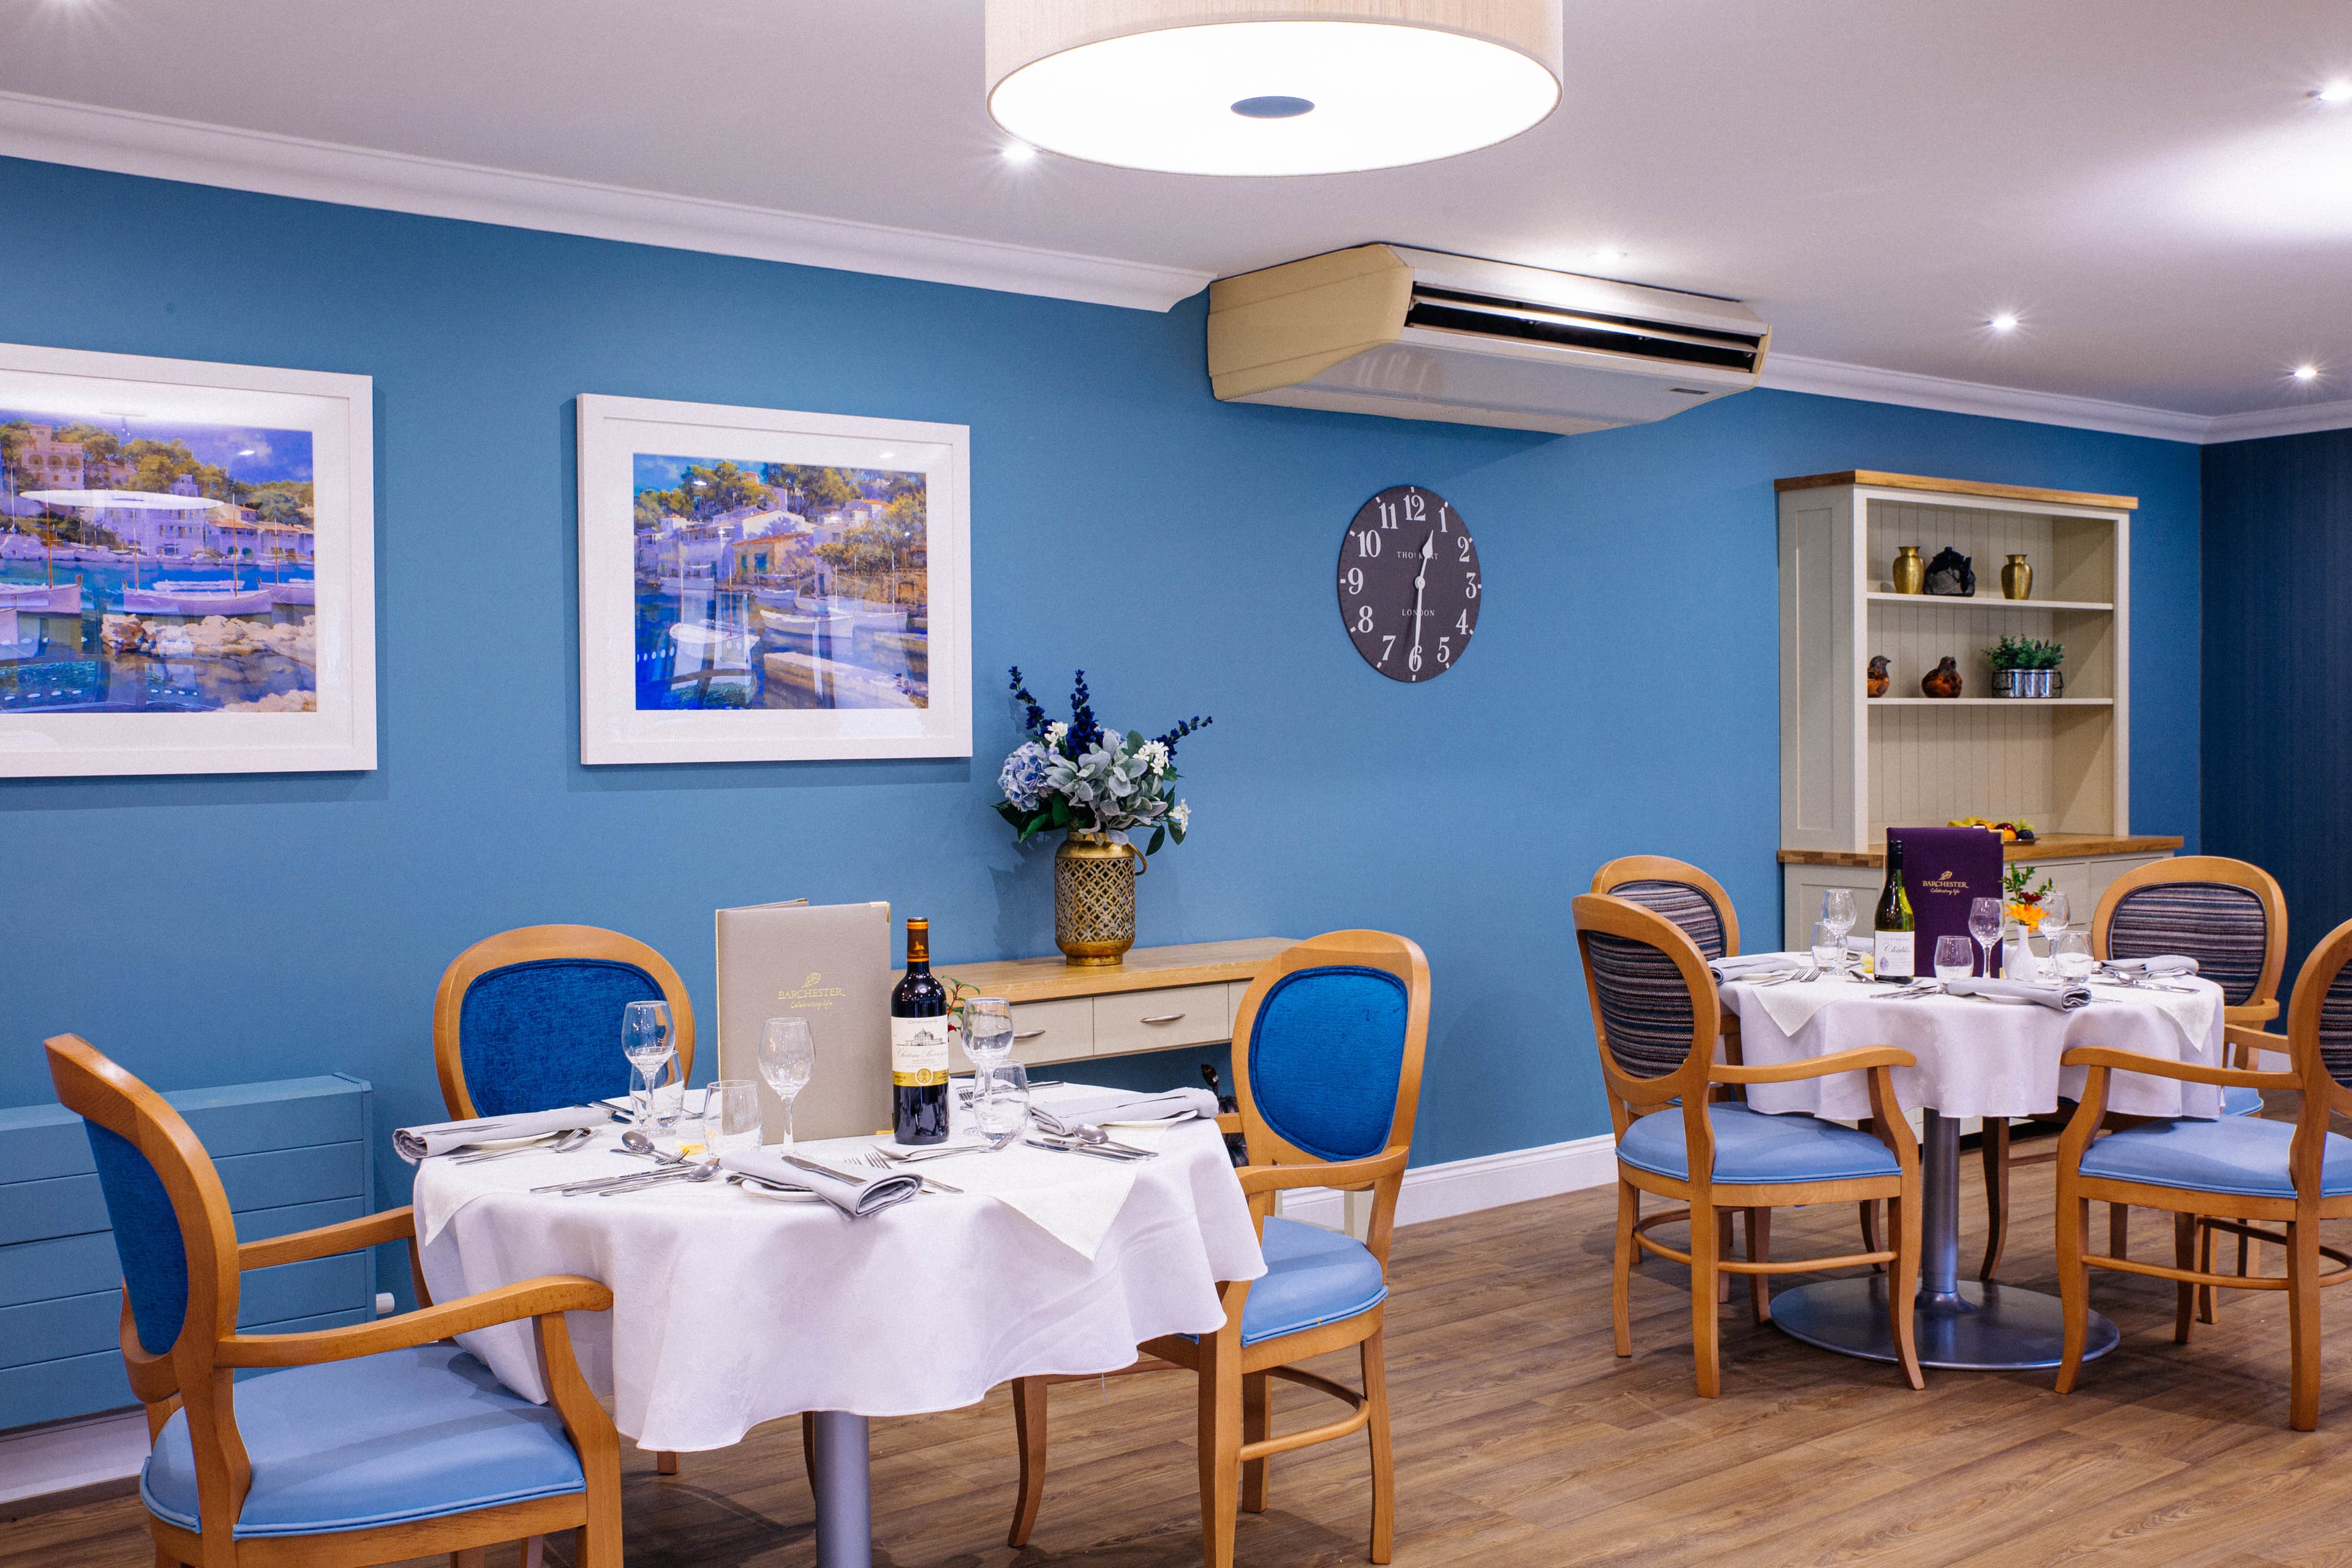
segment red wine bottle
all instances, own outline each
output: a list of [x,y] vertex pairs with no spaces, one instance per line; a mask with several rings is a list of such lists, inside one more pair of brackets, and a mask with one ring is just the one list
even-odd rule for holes
[[946,988],[929,971],[928,919],[911,917],[907,922],[907,971],[891,994],[890,1011],[894,1142],[905,1146],[944,1142],[949,1130],[950,1005]]

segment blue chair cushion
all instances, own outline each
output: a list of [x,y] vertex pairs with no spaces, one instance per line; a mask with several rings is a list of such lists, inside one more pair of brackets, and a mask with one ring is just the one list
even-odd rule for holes
[[[236,1421],[251,1463],[251,1487],[233,1534],[241,1539],[362,1530],[584,1490],[583,1469],[554,1409],[534,1405],[501,1386],[482,1363],[453,1345],[445,1343],[253,1376],[236,1384]],[[152,1514],[191,1531],[200,1531],[196,1474],[184,1410],[173,1415],[157,1439],[142,1477],[141,1496]]]
[[2264,1110],[2261,1090],[2251,1087],[2227,1087],[2223,1091],[2221,1114],[2229,1117],[2258,1115]]
[[559,958],[514,964],[487,972],[471,982],[461,1002],[458,1031],[467,1089],[479,1115],[499,1116],[587,1102],[621,1094],[630,1086],[629,1068],[620,1050],[620,1027],[629,1002],[663,999],[661,988],[650,974],[632,964],[601,959]]
[[170,1352],[184,1323],[189,1285],[184,1243],[174,1209],[156,1171],[135,1144],[93,1121],[84,1123],[111,1227],[113,1240],[131,1301],[137,1336],[143,1351],[153,1356]]
[[1302,1222],[1269,1217],[1265,1224],[1261,1247],[1268,1272],[1252,1284],[1244,1304],[1241,1338],[1244,1346],[1355,1316],[1381,1303],[1388,1293],[1380,1263],[1361,1243],[1343,1234]]
[[[2288,1198],[2295,1195],[2287,1167],[2294,1124],[2251,1116],[2225,1116],[2219,1121],[2179,1120],[2116,1131],[2096,1140],[2085,1152],[2080,1167],[2084,1175],[2218,1194]],[[2352,1194],[2352,1140],[2332,1132],[2326,1135],[2320,1193],[2327,1197]]]
[[[1766,1115],[1738,1102],[1716,1102],[1707,1107],[1717,1145],[1712,1180],[1724,1184],[1769,1184],[1898,1175],[1901,1170],[1892,1152],[1874,1135],[1806,1114]],[[1683,1113],[1677,1109],[1648,1114],[1633,1122],[1618,1143],[1618,1158],[1637,1169],[1680,1180],[1688,1180],[1688,1153]]]
[[1276,1134],[1323,1160],[1367,1158],[1386,1147],[1394,1117],[1410,1011],[1405,983],[1385,971],[1353,965],[1331,965],[1297,971],[1277,981],[1261,1002],[1247,1046],[1248,1070],[1256,1110]]

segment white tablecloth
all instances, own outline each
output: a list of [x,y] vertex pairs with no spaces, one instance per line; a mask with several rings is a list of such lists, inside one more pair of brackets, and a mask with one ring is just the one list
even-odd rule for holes
[[[1748,1066],[1776,1065],[1872,1046],[1891,1046],[1913,1053],[1919,1065],[1893,1073],[1897,1097],[1906,1109],[1926,1108],[1954,1117],[2042,1115],[2056,1110],[2059,1097],[2079,1098],[2086,1074],[2080,1068],[2060,1069],[2060,1057],[2067,1047],[2095,1045],[2216,1067],[2225,1064],[2220,990],[2209,981],[2182,981],[2210,993],[2211,1005],[2202,1044],[2192,1047],[2179,1016],[2192,1013],[2180,996],[2095,988],[2093,1003],[2065,1014],[2036,1005],[1948,996],[1894,1000],[1874,987],[1846,985],[1792,1033],[1783,1030],[1762,1005],[1773,993],[1735,984],[1721,990],[1725,1005],[1739,1015],[1743,1058]],[[1766,1112],[1805,1111],[1845,1121],[1871,1116],[1866,1078],[1857,1072],[1747,1088],[1748,1104]],[[2137,1116],[2215,1116],[2221,1101],[2219,1089],[2140,1074],[2117,1072],[2111,1080],[2109,1110]]]
[[[1168,1333],[1212,1331],[1223,1322],[1215,1282],[1258,1278],[1265,1270],[1244,1199],[1214,1124],[1194,1121],[1164,1131],[1159,1158],[1135,1166],[1133,1184],[1090,1260],[1004,1204],[985,1196],[926,1194],[856,1222],[822,1205],[767,1200],[719,1184],[670,1187],[614,1198],[531,1195],[515,1186],[583,1177],[640,1163],[593,1152],[462,1165],[432,1160],[418,1171],[415,1206],[439,1226],[424,1248],[425,1276],[439,1300],[541,1275],[575,1273],[601,1279],[615,1292],[611,1312],[570,1314],[570,1331],[589,1382],[614,1401],[616,1426],[646,1448],[692,1451],[731,1446],[757,1424],[812,1409],[884,1417],[963,1406],[1018,1374],[1105,1373],[1130,1364],[1141,1342]],[[543,1399],[528,1323],[460,1337],[510,1389]],[[928,1167],[951,1185],[969,1159]],[[1074,1178],[1095,1162],[1067,1154]]]

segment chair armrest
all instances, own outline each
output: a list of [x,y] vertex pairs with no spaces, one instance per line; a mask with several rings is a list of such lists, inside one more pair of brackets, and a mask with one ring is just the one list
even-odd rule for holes
[[2252,1050],[2271,1050],[2284,1054],[2291,1051],[2291,1042],[2287,1037],[2268,1032],[2253,1026],[2225,1022],[2223,1032],[2226,1044]]
[[415,1240],[413,1208],[405,1205],[346,1222],[240,1244],[236,1252],[239,1269],[252,1269],[337,1255],[397,1240]]
[[1764,1067],[1713,1065],[1708,1073],[1709,1081],[1741,1084],[1782,1082],[1825,1076],[1840,1072],[1883,1068],[1914,1067],[1917,1060],[1912,1053],[1890,1047],[1872,1047],[1853,1049],[1807,1060]]
[[2302,1088],[2302,1079],[2295,1073],[2207,1067],[2117,1048],[2085,1046],[2068,1048],[2061,1058],[2062,1066],[2107,1068],[2224,1087],[2250,1087],[2267,1089],[2290,1090]]
[[2273,997],[2263,1002],[2238,1005],[2225,1005],[2223,1011],[2225,1025],[2251,1025],[2273,1019],[2280,1016],[2280,1003]]
[[504,1322],[568,1310],[608,1310],[614,1299],[608,1287],[590,1278],[566,1275],[541,1277],[363,1324],[298,1333],[226,1336],[216,1342],[215,1364],[235,1367],[281,1367],[320,1363],[433,1343],[460,1333]]
[[1359,1191],[1404,1169],[1407,1150],[1392,1149],[1376,1156],[1358,1160],[1311,1164],[1253,1165],[1236,1169],[1245,1195],[1254,1196],[1280,1190],[1302,1188],[1335,1188]]
[[1240,1134],[1244,1131],[1240,1114],[1236,1112],[1221,1112],[1213,1119],[1222,1135]]

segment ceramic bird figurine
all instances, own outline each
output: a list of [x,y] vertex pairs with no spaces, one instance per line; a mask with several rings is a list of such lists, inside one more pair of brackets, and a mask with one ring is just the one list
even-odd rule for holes
[[1867,668],[1866,683],[1866,696],[1874,699],[1885,696],[1891,684],[1890,662],[1887,656],[1874,656]]
[[1964,684],[1963,679],[1952,656],[1946,656],[1936,668],[1922,678],[1921,689],[1927,697],[1937,699],[1953,699],[1960,696]]

